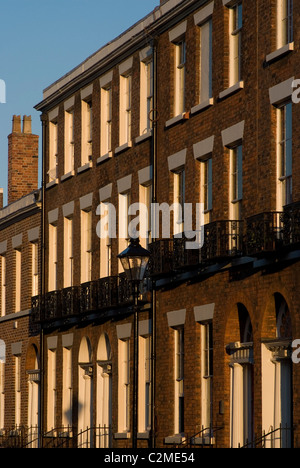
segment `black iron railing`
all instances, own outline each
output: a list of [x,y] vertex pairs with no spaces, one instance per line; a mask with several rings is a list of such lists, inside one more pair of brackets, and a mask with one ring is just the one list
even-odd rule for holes
[[250,256],[269,253],[280,249],[283,244],[283,234],[284,230],[283,219],[283,212],[265,212],[246,219],[246,237],[245,235],[246,254]]
[[[97,313],[110,308],[130,306],[133,301],[133,296],[132,285],[127,280],[125,274],[119,275],[120,276],[102,278],[98,280],[85,283],[79,286],[75,286],[64,289],[60,291],[54,291],[46,293],[44,297],[40,296],[36,296],[31,298],[32,316],[33,323],[48,322],[52,322],[56,320],[66,319],[79,316],[84,317],[84,315],[92,312]],[[140,299],[143,300],[142,293],[146,292],[142,290]]]
[[293,440],[293,429],[287,425],[281,425],[275,429],[271,426],[268,432],[264,431],[261,436],[257,437],[252,440],[247,440],[244,446],[239,445],[239,448],[292,448]]
[[285,246],[296,245],[300,245],[300,202],[298,202],[293,204],[285,206],[283,214],[283,241]]
[[243,240],[244,236],[243,221],[216,221],[203,226],[202,231],[198,232],[194,239],[185,237],[185,236],[159,240],[154,242],[149,246],[151,254],[150,271],[151,275],[163,275],[183,268],[201,264],[208,264],[232,257],[241,256],[243,253]]

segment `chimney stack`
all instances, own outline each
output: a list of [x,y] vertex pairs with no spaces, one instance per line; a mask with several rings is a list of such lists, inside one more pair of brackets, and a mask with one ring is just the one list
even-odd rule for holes
[[14,202],[38,188],[38,156],[39,148],[38,146],[39,136],[32,134],[31,125],[31,116],[23,116],[23,129],[21,123],[21,116],[13,115],[12,132],[8,137],[8,204]]

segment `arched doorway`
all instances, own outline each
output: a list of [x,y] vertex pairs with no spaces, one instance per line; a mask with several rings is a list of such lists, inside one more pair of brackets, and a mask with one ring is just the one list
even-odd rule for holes
[[78,433],[83,435],[79,439],[79,445],[82,447],[88,448],[92,446],[92,430],[93,422],[92,418],[93,414],[92,406],[93,402],[93,377],[92,354],[91,344],[87,337],[82,338],[79,352],[78,367]]
[[231,333],[232,341],[227,346],[227,352],[230,356],[229,367],[230,365],[230,443],[231,447],[235,448],[246,445],[251,445],[253,438],[253,333],[251,320],[247,309],[242,303],[238,303],[235,309],[232,313],[230,323],[235,325],[235,329]]
[[287,448],[291,447],[292,441],[292,420],[293,408],[292,385],[292,363],[290,355],[290,348],[292,340],[292,323],[290,311],[287,303],[284,297],[280,293],[275,293],[272,299],[272,303],[267,312],[266,320],[271,316],[274,324],[273,331],[274,335],[263,341],[262,348],[262,424],[264,433],[267,434],[265,441],[265,447],[276,447]]
[[112,374],[111,351],[110,341],[106,334],[102,334],[99,340],[97,354],[97,427],[99,427],[99,440],[96,445],[100,448],[106,448],[110,447],[111,443],[112,406]]

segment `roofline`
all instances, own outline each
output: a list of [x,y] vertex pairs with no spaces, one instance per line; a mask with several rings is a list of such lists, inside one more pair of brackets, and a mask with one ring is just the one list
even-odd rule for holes
[[175,24],[185,17],[192,11],[201,6],[209,0],[167,0],[142,19],[136,23],[116,38],[102,47],[76,67],[49,86],[44,89],[43,100],[34,107],[38,111],[46,112],[80,88],[88,84],[94,79],[101,76],[123,60],[132,52],[154,40],[154,34],[160,34],[173,24]]

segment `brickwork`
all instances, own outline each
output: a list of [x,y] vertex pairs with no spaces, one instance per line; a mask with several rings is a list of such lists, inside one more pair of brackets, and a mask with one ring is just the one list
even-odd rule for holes
[[[243,184],[242,219],[276,209],[277,158],[276,154],[277,132],[276,107],[270,104],[269,90],[278,84],[298,75],[298,0],[294,2],[294,49],[273,61],[266,61],[267,55],[276,50],[276,1],[243,2],[243,11],[241,84],[223,95],[229,85],[229,9],[222,0],[215,0],[212,18],[213,77],[212,81],[213,103],[196,112],[190,110],[199,104],[200,32],[193,15],[211,2],[177,2],[163,26],[158,22],[141,35],[140,47],[120,49],[109,63],[99,64],[97,78],[94,73],[89,81],[93,86],[93,144],[92,167],[78,174],[81,163],[81,90],[88,82],[74,84],[75,146],[74,175],[64,181],[64,104],[73,90],[62,88],[59,97],[53,88],[52,103],[47,100],[38,106],[46,121],[53,109],[58,108],[58,181],[45,191],[45,223],[48,227],[48,214],[58,208],[58,252],[57,289],[63,290],[63,262],[64,254],[63,205],[74,200],[74,286],[80,286],[80,198],[93,192],[92,282],[99,279],[100,247],[96,232],[97,222],[96,209],[99,203],[99,189],[112,184],[111,204],[118,206],[118,181],[132,173],[131,203],[138,201],[138,171],[152,164],[153,148],[151,138],[136,144],[139,131],[140,50],[147,46],[149,37],[155,38],[157,47],[157,109],[159,118],[157,125],[157,202],[173,203],[174,188],[173,175],[168,166],[168,157],[186,149],[185,176],[185,202],[194,204],[200,201],[200,162],[194,158],[193,146],[214,135],[212,156],[213,196],[212,222],[230,219],[229,183],[230,177],[229,148],[223,146],[222,131],[244,121],[243,146]],[[253,434],[259,437],[264,429],[263,372],[263,351],[265,343],[277,341],[275,295],[280,294],[285,300],[291,316],[293,336],[289,340],[297,338],[299,333],[299,260],[296,254],[290,255],[288,249],[269,252],[262,249],[252,261],[244,250],[242,259],[231,258],[228,248],[224,258],[213,259],[206,265],[190,265],[154,277],[156,323],[155,427],[156,445],[161,448],[169,436],[190,437],[200,432],[203,419],[201,400],[203,387],[201,350],[203,346],[201,334],[202,322],[195,319],[194,308],[214,304],[213,327],[213,381],[212,424],[220,429],[217,436],[218,446],[228,447],[232,444],[231,369],[236,363],[233,350],[243,344],[239,311],[240,304],[246,309],[251,321],[253,336],[251,369],[253,373]],[[93,385],[93,408],[97,407],[96,390],[97,347],[101,334],[108,334],[112,350],[112,432],[116,435],[118,430],[118,344],[116,325],[133,322],[132,310],[115,307],[108,315],[96,309],[91,315],[64,322],[45,324],[44,348],[49,337],[58,337],[57,352],[57,428],[62,424],[62,340],[64,334],[73,334],[73,426],[78,425],[79,373],[78,355],[83,336],[90,339],[92,351]],[[184,434],[175,434],[175,358],[174,329],[168,323],[168,312],[186,310],[184,326]],[[120,91],[119,64],[133,56],[132,75],[132,146],[119,153],[114,150],[119,147],[119,113]],[[169,37],[169,31],[183,21],[187,22],[185,37],[186,45],[185,115],[171,125],[167,124],[174,116],[175,78],[174,74],[175,48]],[[99,78],[111,70],[113,75],[112,88],[112,157],[99,165],[101,134],[100,130],[101,102]],[[293,202],[299,201],[300,183],[297,157],[298,137],[296,126],[300,107],[293,105]],[[293,366],[293,421],[295,425],[294,444],[298,445],[298,367]],[[112,277],[118,274],[118,239],[112,239]],[[113,441],[113,447],[131,447],[131,439],[118,434]],[[49,244],[48,232],[46,228],[45,277],[47,285]],[[43,409],[43,423],[47,427],[48,409],[46,403]],[[49,139],[47,127],[45,161],[49,158]],[[45,380],[43,399],[47,402],[48,385]],[[140,320],[148,319],[150,312],[143,311]],[[42,362],[47,376],[47,358]],[[130,347],[133,354],[133,338],[131,334]],[[93,425],[98,420],[93,412]],[[161,8],[169,3],[161,1]],[[147,446],[147,439],[140,444]],[[186,11],[180,8],[186,3]]]

